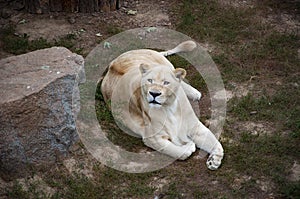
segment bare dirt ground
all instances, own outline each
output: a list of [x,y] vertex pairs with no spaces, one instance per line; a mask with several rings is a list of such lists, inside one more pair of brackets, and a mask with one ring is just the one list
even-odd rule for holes
[[[29,40],[33,40],[41,38],[45,38],[49,41],[53,40],[53,39],[62,37],[68,34],[80,34],[80,36],[76,42],[76,46],[84,49],[84,55],[89,52],[97,45],[97,41],[102,40],[115,31],[115,26],[123,30],[142,27],[165,27],[172,28],[169,9],[172,3],[164,1],[156,1],[141,1],[125,2],[124,7],[117,11],[106,13],[83,14],[79,13],[71,14],[73,13],[54,13],[38,15],[33,15],[25,13],[16,13],[8,19],[1,19],[1,25],[3,26],[8,23],[17,24],[16,33],[21,35],[25,34],[29,36]],[[128,14],[128,11],[137,11],[136,14]],[[1,59],[10,55],[2,53]],[[99,32],[102,36],[95,36]]]
[[[144,0],[138,1],[126,1],[123,7],[119,10],[113,12],[107,13],[84,14],[80,13],[53,13],[38,15],[34,15],[21,12],[13,12],[9,18],[0,20],[0,26],[4,27],[8,24],[12,24],[16,25],[16,35],[22,35],[26,34],[30,40],[35,40],[41,38],[46,38],[49,42],[69,34],[77,35],[76,40],[75,48],[82,49],[81,53],[85,56],[102,41],[110,36],[123,30],[141,27],[163,27],[174,29],[176,24],[179,19],[172,10],[177,3],[182,4],[182,2],[157,0],[150,1]],[[193,182],[197,182],[200,187],[205,187],[206,191],[214,193],[214,189],[224,193],[224,198],[230,194],[227,187],[222,186],[222,181],[209,177],[210,173],[206,170],[204,158],[202,159],[199,168],[199,162],[194,155],[187,166],[184,162],[176,162],[168,168],[173,171],[180,170],[190,170],[194,169],[197,174],[189,176],[181,176],[180,180],[190,178]],[[244,184],[252,182],[260,188],[247,187],[252,192],[245,195],[246,198],[276,198],[273,193],[277,191],[270,179],[264,178],[254,180],[251,174],[243,175],[233,173],[229,170],[219,175],[228,175],[231,180],[231,190],[240,190],[244,189]],[[72,150],[73,155],[68,159],[63,161],[59,168],[65,172],[82,174],[89,179],[93,179],[96,174],[94,167],[99,164],[80,146],[75,146]],[[300,27],[299,18],[292,12],[273,13],[270,7],[268,12],[262,12],[257,15],[260,21],[270,25],[280,32],[293,32],[298,31]],[[234,131],[239,132],[248,131],[253,133],[253,135],[264,134],[271,134],[275,131],[275,127],[272,122],[266,122],[240,121],[235,123]],[[254,75],[253,79],[243,83],[229,82],[231,88],[227,93],[229,98],[241,98],[247,96],[248,93],[256,94],[258,85],[254,86],[253,82],[257,79]],[[167,186],[170,191],[174,182],[174,176],[170,177],[168,171],[151,178],[151,186],[155,188],[153,197],[164,198],[163,191]],[[39,183],[38,189],[42,190],[51,196],[55,195],[55,189],[49,186],[38,175],[30,180],[20,180],[20,184],[24,185],[25,189],[28,184],[33,184],[34,181]],[[225,6],[231,6],[236,8],[243,7],[250,7],[254,6],[254,1],[249,0],[245,1],[219,1]],[[296,159],[291,170],[290,180],[299,181],[300,163]],[[258,81],[261,86],[270,84],[281,85],[283,81],[279,78],[274,80],[267,79]],[[203,42],[204,47],[213,53],[223,51],[219,47]],[[206,195],[192,196],[188,193],[180,193],[179,195],[175,195],[174,198],[205,198]],[[14,55],[0,49],[0,58],[3,58]],[[12,182],[7,183],[0,180],[0,188],[12,186]],[[208,96],[201,103],[201,107],[210,104]],[[227,143],[236,144],[237,140],[225,140]],[[276,89],[268,88],[269,93],[276,92]],[[133,196],[129,194],[130,198],[142,198],[144,197]],[[177,186],[193,186],[191,181],[190,184],[182,185]],[[235,118],[227,118],[230,123]],[[134,14],[130,14],[130,11],[138,11]],[[121,184],[121,188],[126,185]],[[213,194],[208,197],[212,198]],[[300,57],[300,49],[298,53]]]

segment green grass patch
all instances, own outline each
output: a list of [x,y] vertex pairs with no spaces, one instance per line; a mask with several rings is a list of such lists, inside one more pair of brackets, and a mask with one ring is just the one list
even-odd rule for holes
[[206,0],[202,1],[198,0],[193,0],[191,1],[182,1],[183,6],[181,6],[179,10],[181,17],[181,19],[177,26],[177,30],[187,34],[193,38],[199,41],[212,41],[216,42],[229,44],[238,42],[240,37],[248,37],[252,35],[248,28],[250,23],[249,15],[252,14],[252,10],[248,9],[231,9],[220,5],[217,1],[213,0],[212,1]]
[[51,196],[46,194],[44,190],[38,187],[38,182],[30,183],[25,188],[22,184],[15,182],[12,187],[7,193],[8,198],[17,199],[23,198],[26,199],[57,199],[61,198],[70,199],[76,198],[77,199],[120,198],[149,198],[153,197],[154,188],[151,184],[154,175],[157,175],[157,172],[141,174],[131,174],[114,170],[106,167],[97,169],[95,165],[94,171],[97,172],[92,179],[81,174],[75,173],[71,174],[67,172],[56,172],[52,174],[48,173],[49,177],[44,179],[45,183],[54,190],[57,191]]
[[[300,92],[299,88],[292,85],[287,85],[289,86],[284,86],[276,92],[274,96],[268,96],[264,95],[259,97],[255,97],[250,94],[240,99],[236,98],[230,101],[229,110],[235,117],[242,121],[270,121],[276,123],[277,128],[281,130],[291,130],[293,135],[296,137],[299,137],[300,125],[300,107],[299,103],[300,99]],[[279,124],[283,125],[280,128]]]
[[77,38],[78,37],[74,34],[67,34],[67,35],[63,37],[56,40],[53,45],[57,46],[61,46],[65,47],[69,49],[73,49],[74,45],[75,47],[75,42]]
[[20,183],[14,182],[13,186],[12,186],[11,190],[8,190],[7,195],[8,197],[13,199],[24,198],[24,199],[29,198],[29,194],[23,189],[23,187]]
[[29,40],[29,36],[25,34],[21,35],[19,35],[15,34],[15,27],[13,26],[8,26],[6,27],[1,29],[0,32],[0,39],[3,46],[3,50],[9,53],[11,53],[17,55],[26,53],[37,50],[51,47],[56,46],[62,46],[67,48],[72,51],[77,53],[81,53],[83,49],[77,48],[75,48],[75,44],[77,38],[75,34],[69,34],[61,38],[59,38],[53,41],[48,41],[44,38],[40,38],[35,40]]
[[113,35],[112,36],[122,32],[124,30],[122,28],[118,27],[115,25],[107,25],[106,30],[109,35]]
[[241,7],[237,8],[222,5],[218,1],[214,0],[210,1],[191,0],[182,2],[182,6],[177,11],[179,17],[179,21],[176,25],[176,29],[190,36],[199,42],[212,44],[212,45],[222,49],[222,51],[211,52],[213,59],[220,68],[222,74],[226,82],[227,80],[238,82],[248,81],[252,75],[262,75],[267,76],[273,74],[280,76],[286,76],[290,73],[298,70],[298,66],[299,60],[297,51],[299,47],[299,36],[295,33],[288,33],[284,34],[274,31],[272,27],[260,22],[256,14],[261,7],[256,5],[252,8],[245,8]]
[[61,190],[61,197],[66,198],[127,198],[134,197],[143,198],[148,197],[153,195],[154,189],[150,184],[153,174],[148,173],[144,174],[130,174],[118,171],[108,168],[102,168],[97,175],[93,180],[87,178],[83,176],[78,176],[70,178],[66,176],[63,177],[64,181],[60,182],[67,186],[67,191]]
[[212,53],[212,57],[216,64],[221,67],[221,72],[225,80],[234,80],[238,82],[241,82],[249,78],[255,72],[252,67],[248,68],[242,64],[238,57],[235,57],[233,54],[245,39],[247,40],[255,38],[256,34],[252,32],[253,30],[248,28],[252,25],[251,17],[253,14],[253,10],[249,9],[235,9],[228,7],[221,6],[217,1],[210,1],[206,0],[204,1],[195,0],[191,1],[184,1],[182,6],[178,11],[181,17],[176,29],[190,36],[199,42],[212,44],[216,46],[222,46],[225,52]]
[[[269,98],[264,96],[262,97],[257,98],[250,94],[248,94],[248,95],[240,99],[239,98],[235,98],[231,101],[229,111],[233,113],[238,119],[242,121],[257,120],[269,120],[273,119],[277,115],[276,114],[271,103]],[[250,113],[255,112],[254,115]]]
[[286,197],[284,198],[298,199],[300,195],[300,182],[298,181],[299,182],[295,182],[283,183],[281,187],[280,188],[280,193],[284,196]]
[[253,179],[260,179],[262,176],[272,180],[275,184],[277,190],[281,190],[279,194],[292,195],[297,192],[297,184],[287,182],[287,177],[289,174],[289,168],[291,168],[295,159],[297,159],[300,152],[298,145],[298,139],[294,139],[289,136],[284,136],[279,134],[271,135],[253,135],[249,132],[242,132],[238,145],[225,145],[225,151],[227,151],[226,157],[224,160],[224,164],[227,169],[234,169],[234,171],[240,175],[245,175],[252,176]]
[[14,181],[11,189],[7,191],[7,197],[11,199],[20,199],[18,198],[27,199],[45,199],[56,198],[54,197],[50,197],[47,193],[37,187],[39,182],[35,182],[27,183],[30,185],[25,189],[22,184],[16,181]]
[[283,34],[275,32],[272,32],[261,37],[255,40],[250,41],[238,47],[240,48],[234,52],[234,57],[239,60],[242,66],[252,65],[252,68],[257,71],[261,71],[261,74],[266,72],[266,70],[272,72],[278,76],[286,76],[292,72],[294,72],[299,69],[297,66],[299,62],[298,55],[297,51],[299,46],[298,42],[300,38],[296,34],[286,33],[288,34]]

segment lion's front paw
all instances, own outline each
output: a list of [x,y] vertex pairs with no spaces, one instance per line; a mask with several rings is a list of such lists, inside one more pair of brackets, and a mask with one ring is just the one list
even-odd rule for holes
[[223,157],[223,156],[218,155],[214,154],[211,154],[207,160],[206,164],[208,168],[208,169],[213,170],[219,169],[217,168],[221,165],[221,161]]
[[196,89],[192,88],[192,91],[188,93],[188,98],[194,101],[199,101],[200,100],[202,95],[201,92],[200,92]]
[[187,143],[187,144],[183,146],[183,153],[180,157],[179,159],[182,160],[184,160],[189,157],[192,153],[196,151],[196,147],[195,143],[191,142]]

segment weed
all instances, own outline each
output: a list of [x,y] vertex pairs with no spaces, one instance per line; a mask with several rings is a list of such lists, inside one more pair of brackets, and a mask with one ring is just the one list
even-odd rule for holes
[[289,198],[294,199],[299,198],[300,194],[300,182],[298,181],[299,182],[295,182],[285,183],[281,186],[283,187],[280,187],[281,194],[287,198]]
[[7,193],[8,198],[17,199],[21,198],[28,199],[34,198],[35,199],[46,199],[51,197],[45,193],[44,190],[39,189],[38,186],[38,182],[30,182],[28,188],[25,189],[22,184],[16,181],[15,183],[14,181],[12,188]]
[[13,185],[12,189],[8,191],[7,195],[8,197],[13,199],[24,198],[24,199],[29,198],[29,194],[25,191],[20,183],[15,182]]
[[32,51],[40,49],[48,48],[52,46],[52,44],[50,44],[47,40],[43,38],[39,38],[39,39],[31,41],[29,44],[29,51]]
[[226,44],[231,43],[238,41],[237,38],[243,35],[250,36],[249,31],[244,30],[248,30],[248,26],[250,23],[249,17],[245,17],[250,14],[250,10],[242,10],[225,8],[215,1],[198,1],[184,1],[181,9],[182,14],[182,18],[177,27],[177,29],[189,35],[198,40],[213,41],[215,42],[226,43]]
[[[292,140],[288,137],[283,136],[278,134],[270,136],[266,135],[260,136],[252,135],[248,132],[243,132],[240,140],[240,144],[233,146],[226,145],[227,157],[225,165],[227,161],[235,163],[229,166],[236,170],[241,175],[251,175],[254,179],[258,179],[263,176],[271,178],[275,182],[276,182],[279,189],[288,189],[285,187],[286,177],[288,174],[287,167],[290,167],[294,160],[300,152],[300,151],[294,147],[297,146],[297,140],[294,139]],[[285,161],[282,161],[283,156]]]
[[107,29],[107,33],[110,35],[115,35],[122,32],[123,30],[121,28],[117,27],[114,25],[108,25]]
[[234,9],[230,7],[225,7],[216,1],[201,1],[196,0],[192,1],[184,1],[182,6],[179,11],[182,17],[177,25],[177,30],[186,34],[199,41],[206,42],[218,46],[222,45],[224,52],[212,52],[213,59],[220,68],[225,81],[229,80],[238,82],[242,82],[249,79],[252,75],[259,75],[269,70],[267,75],[270,75],[270,71],[279,76],[287,76],[290,72],[294,72],[299,61],[297,53],[299,37],[297,34],[283,34],[272,31],[267,31],[271,28],[256,21],[255,9],[245,8]]
[[[250,94],[240,99],[235,98],[230,102],[230,106],[229,108],[230,112],[234,114],[239,120],[244,121],[254,120],[255,121],[270,121],[276,123],[277,130],[291,130],[294,137],[299,137],[299,133],[300,109],[298,102],[299,102],[300,90],[292,86],[284,86],[279,90],[278,90],[274,96],[262,96],[257,98]],[[251,114],[254,110],[256,114]]]
[[11,26],[7,26],[1,30],[0,39],[3,45],[3,50],[7,51],[6,52],[18,55],[21,54],[36,50],[47,48],[55,46],[62,46],[67,48],[75,52],[79,53],[83,52],[81,48],[74,48],[75,44],[75,40],[77,39],[75,34],[69,34],[55,41],[50,42],[45,39],[46,38],[41,38],[34,40],[29,40],[29,38],[27,34],[19,35],[15,34],[15,27]]
[[76,35],[74,34],[67,34],[67,35],[54,42],[54,45],[57,46],[61,46],[65,47],[69,49],[72,49],[74,47],[75,43]]
[[29,44],[28,37],[26,34],[22,35],[16,35],[15,32],[15,28],[12,26],[8,26],[2,29],[1,28],[0,38],[2,42],[4,50],[10,53],[19,54],[25,53],[29,47]]
[[177,184],[174,182],[172,182],[169,186],[167,191],[166,192],[166,196],[169,198],[183,198],[183,197],[180,193],[177,187]]

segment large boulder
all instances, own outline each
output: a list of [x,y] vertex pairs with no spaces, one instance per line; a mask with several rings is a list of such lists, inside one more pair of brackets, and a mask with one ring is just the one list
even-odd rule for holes
[[26,54],[7,58],[0,61],[0,177],[7,180],[28,175],[31,171],[32,166],[39,168],[47,166],[68,155],[69,148],[79,139],[76,130],[75,122],[76,116],[79,110],[79,90],[78,85],[85,81],[84,66],[84,59],[80,56],[71,52],[67,49],[62,47],[54,47],[49,49],[39,50]]

